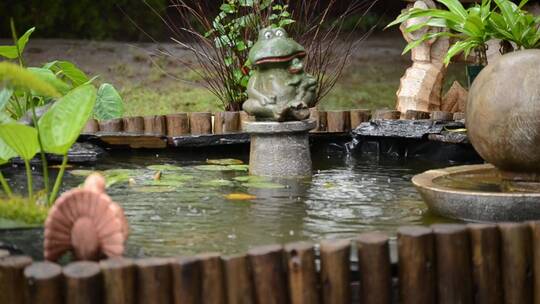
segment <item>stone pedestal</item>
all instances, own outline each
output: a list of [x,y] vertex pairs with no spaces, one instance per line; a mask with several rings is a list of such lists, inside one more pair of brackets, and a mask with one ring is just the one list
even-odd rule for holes
[[309,141],[308,132],[316,127],[316,122],[313,120],[303,120],[305,121],[282,122],[247,122],[243,124],[243,130],[250,134],[251,139],[250,160],[250,174],[258,176],[283,177],[303,177],[312,175],[312,164],[309,146]]

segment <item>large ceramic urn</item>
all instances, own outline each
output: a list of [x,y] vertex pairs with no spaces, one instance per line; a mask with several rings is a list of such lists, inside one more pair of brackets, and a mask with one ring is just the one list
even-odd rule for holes
[[507,54],[490,63],[478,76],[472,85],[469,96],[467,110],[467,127],[470,140],[477,151],[486,161],[496,166],[502,173],[504,179],[522,181],[540,181],[540,50],[525,50]]

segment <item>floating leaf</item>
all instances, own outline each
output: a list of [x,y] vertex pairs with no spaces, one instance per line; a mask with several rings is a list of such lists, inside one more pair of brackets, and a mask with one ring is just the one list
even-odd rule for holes
[[195,169],[203,171],[234,171],[228,167],[229,166],[215,165],[201,165],[199,166],[195,166]]
[[241,185],[249,188],[268,189],[280,189],[285,188],[285,186],[280,184],[268,182],[248,182],[250,183],[245,183]]
[[266,177],[258,176],[241,176],[233,178],[233,179],[240,182],[254,183],[261,182],[265,182],[270,181],[270,178]]
[[246,200],[253,200],[257,198],[256,196],[248,194],[242,193],[232,193],[226,195],[225,198],[229,200],[235,200],[239,201]]
[[157,171],[179,171],[183,170],[183,168],[178,166],[165,164],[166,165],[154,165],[148,166],[146,167],[150,170]]
[[82,170],[76,169],[78,170],[71,170],[67,172],[71,174],[72,175],[77,176],[86,177],[97,171],[89,170]]
[[245,172],[249,171],[249,165],[231,165],[227,166],[230,170],[235,171],[245,171]]
[[205,161],[209,164],[214,165],[240,165],[244,164],[243,161],[236,159],[215,159],[213,160],[209,160]]
[[174,187],[160,186],[145,186],[141,187],[135,187],[132,189],[134,192],[143,193],[157,193],[174,192],[176,189]]
[[201,183],[202,186],[211,187],[227,187],[232,186],[235,184],[231,181],[222,179],[215,179],[217,180],[213,180]]

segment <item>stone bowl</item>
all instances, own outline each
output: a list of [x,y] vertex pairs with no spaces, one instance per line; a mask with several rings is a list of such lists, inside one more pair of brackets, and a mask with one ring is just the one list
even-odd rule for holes
[[479,154],[488,162],[494,165],[501,170],[505,179],[531,181],[540,181],[540,50],[525,50],[504,55],[484,68],[473,83],[469,93],[466,118],[469,139]]
[[477,165],[459,166],[441,169],[431,170],[415,176],[412,181],[431,211],[445,217],[469,221],[487,222],[540,220],[540,190],[524,191],[506,192],[502,190],[495,190],[493,186],[499,186],[504,189],[500,173],[494,166],[486,164],[484,165]]

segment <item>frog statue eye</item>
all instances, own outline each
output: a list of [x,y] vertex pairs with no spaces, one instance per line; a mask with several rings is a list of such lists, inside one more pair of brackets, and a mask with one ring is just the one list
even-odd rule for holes
[[273,33],[270,31],[266,31],[268,32],[265,32],[264,36],[266,39],[270,39],[273,38]]
[[284,36],[284,32],[281,30],[277,30],[276,29],[275,34],[277,37],[282,37]]

